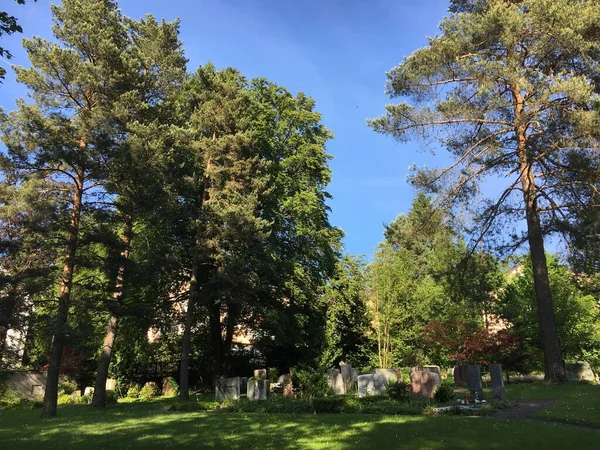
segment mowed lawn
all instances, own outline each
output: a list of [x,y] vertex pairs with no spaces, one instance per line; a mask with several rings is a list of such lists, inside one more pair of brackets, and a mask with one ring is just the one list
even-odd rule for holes
[[[547,400],[553,400],[553,405],[535,412],[532,417],[539,419],[557,421],[600,428],[600,385],[594,385],[578,383],[569,383],[562,385],[555,385],[543,383],[521,383],[507,386],[507,396],[512,399]],[[600,441],[596,447],[600,449]]]
[[[116,404],[100,410],[84,405],[59,407],[59,416],[52,419],[40,419],[38,409],[14,409],[0,410],[0,448],[13,449],[143,449],[166,448],[281,449],[386,449],[403,448],[426,449],[515,449],[529,448],[562,449],[575,446],[582,449],[600,448],[600,431],[573,428],[562,425],[502,420],[484,417],[459,417],[348,415],[241,414],[224,412],[171,412],[166,409],[172,400],[144,403]],[[565,420],[570,422],[600,425],[600,387],[575,384],[564,386],[550,386],[542,384],[523,384],[508,386],[508,395],[512,398],[545,399],[556,400],[555,405],[537,414],[540,418]]]

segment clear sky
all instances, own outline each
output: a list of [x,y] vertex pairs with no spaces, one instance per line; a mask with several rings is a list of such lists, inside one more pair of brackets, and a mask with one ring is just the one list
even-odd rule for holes
[[[448,162],[443,152],[435,156],[420,150],[420,143],[399,144],[386,137],[378,135],[366,126],[366,119],[382,115],[385,104],[392,101],[384,94],[386,72],[415,50],[426,45],[427,38],[436,35],[438,24],[447,12],[448,0],[320,0],[120,0],[119,5],[125,15],[138,18],[148,13],[169,20],[181,18],[181,35],[191,71],[210,60],[218,67],[234,66],[248,77],[264,77],[285,87],[295,94],[301,91],[314,98],[325,125],[336,134],[328,146],[333,174],[329,192],[334,196],[330,202],[332,223],[344,229],[346,250],[351,253],[371,255],[374,248],[383,238],[383,225],[409,209],[414,192],[405,179],[411,164],[435,166]],[[14,53],[13,65],[29,65],[20,45],[21,38],[34,36],[51,37],[51,18],[49,5],[58,1],[44,0],[19,6],[13,1],[1,0],[2,7],[19,18],[24,34],[2,38],[2,44]],[[10,70],[0,90],[0,105],[9,110],[14,108],[14,100],[25,95],[23,88],[15,83]]]

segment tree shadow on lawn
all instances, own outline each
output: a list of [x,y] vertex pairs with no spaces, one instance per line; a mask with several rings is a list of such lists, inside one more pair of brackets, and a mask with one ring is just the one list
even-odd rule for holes
[[541,424],[500,421],[477,418],[453,417],[425,417],[325,414],[317,415],[212,413],[150,412],[147,407],[122,409],[120,404],[98,411],[84,405],[59,409],[59,417],[51,419],[39,419],[39,410],[21,411],[9,421],[0,416],[0,440],[3,448],[12,449],[30,448],[59,449],[119,448],[138,449],[165,448],[290,449],[319,448],[325,449],[412,448],[440,450],[450,448],[473,449],[487,448],[494,449],[540,447],[549,448],[564,448],[575,443],[582,448],[593,448],[598,442],[598,434],[584,431]]

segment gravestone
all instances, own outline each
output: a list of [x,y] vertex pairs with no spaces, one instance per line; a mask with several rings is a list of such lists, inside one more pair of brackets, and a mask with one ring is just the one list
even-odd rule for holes
[[457,385],[467,385],[468,383],[468,366],[466,365],[460,365],[455,367],[453,372],[454,384]]
[[93,394],[94,392],[94,387],[86,387],[84,390],[84,395]]
[[108,378],[106,381],[106,390],[116,390],[116,386],[117,382],[116,379],[112,379]]
[[352,366],[349,364],[340,364],[340,372],[342,376],[345,386],[345,391],[347,392],[351,389],[352,385]]
[[565,370],[566,376],[568,381],[595,381],[595,377],[593,372],[588,362],[579,361],[574,363],[565,363]]
[[247,389],[248,377],[240,377],[240,395],[247,394]]
[[356,368],[352,368],[351,375],[352,379],[352,383],[354,384],[358,382],[359,370]]
[[433,398],[434,395],[437,388],[441,383],[440,376],[434,372],[414,370],[410,373],[411,387],[413,394],[429,398]]
[[342,395],[346,394],[346,388],[343,377],[338,369],[330,369],[327,376],[328,380],[328,383],[335,395]]
[[442,376],[441,371],[439,366],[435,365],[424,365],[420,370],[428,372],[437,373],[437,374],[440,378],[440,380]]
[[397,373],[395,369],[391,369],[375,368],[377,369],[372,369],[371,373],[374,374],[378,374],[383,375],[386,380],[386,385],[390,384],[391,383],[395,383],[399,380],[398,379]]
[[490,364],[490,374],[492,390],[493,398],[499,400],[504,400],[505,396],[504,384],[501,364]]
[[469,388],[473,391],[475,397],[474,400],[479,400],[479,401],[483,400],[482,383],[481,376],[480,365],[468,365],[468,370],[467,379]]
[[266,379],[267,377],[267,370],[265,369],[255,369],[253,372],[253,376],[256,377],[263,379]]
[[37,399],[44,397],[45,391],[45,386],[43,385],[32,385],[32,391],[31,397]]
[[269,389],[270,381],[266,379],[249,379],[247,385],[247,396],[249,400],[254,401],[263,400],[267,400]]
[[162,382],[162,396],[167,397],[173,397],[177,395],[176,389],[173,383],[170,378],[164,378]]
[[387,387],[387,382],[385,376],[382,374],[376,373],[374,374],[367,374],[358,376],[358,393],[359,397],[373,396],[378,395],[384,395]]
[[217,401],[222,401],[228,399],[234,399],[236,400],[240,398],[240,392],[241,384],[240,377],[231,377],[229,378],[217,378],[215,381],[215,397]]
[[71,398],[75,400],[81,397],[81,390],[77,390],[73,392],[72,391]]

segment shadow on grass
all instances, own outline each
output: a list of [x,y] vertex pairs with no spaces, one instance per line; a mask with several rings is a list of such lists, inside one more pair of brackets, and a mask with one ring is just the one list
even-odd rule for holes
[[99,411],[86,405],[59,408],[59,418],[39,419],[39,410],[22,410],[0,411],[0,441],[5,449],[42,448],[46,449],[109,448],[145,449],[158,448],[297,449],[314,448],[319,449],[412,448],[440,450],[450,448],[473,449],[487,448],[494,449],[539,447],[550,448],[564,448],[575,443],[581,448],[593,448],[597,443],[597,433],[539,424],[507,422],[465,417],[435,417],[352,415],[299,415],[277,414],[187,413],[160,412],[167,402],[113,405]]

